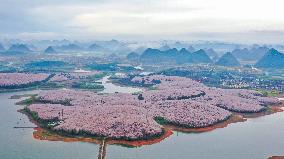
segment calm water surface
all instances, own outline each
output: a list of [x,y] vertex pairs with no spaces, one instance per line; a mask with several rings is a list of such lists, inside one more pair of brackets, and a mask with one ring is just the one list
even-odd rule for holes
[[[196,159],[263,159],[273,155],[284,155],[284,112],[248,120],[248,122],[231,124],[227,127],[222,129],[218,129],[211,132],[201,133],[193,133],[189,134],[177,132],[173,135],[161,142],[157,144],[135,148],[128,148],[120,146],[110,145],[107,146],[107,159]],[[16,106],[14,103],[19,100],[8,99],[11,95],[19,94],[36,93],[37,91],[5,93],[0,94],[0,159],[96,159],[98,155],[99,145],[81,142],[71,143],[66,143],[58,141],[43,141],[37,140],[32,138],[33,129],[15,129],[14,126],[34,126],[25,115],[16,111],[23,106]]]
[[131,93],[140,92],[143,90],[139,88],[128,87],[124,87],[112,84],[108,78],[111,76],[106,76],[104,77],[100,80],[98,80],[98,82],[102,82],[103,87],[104,85],[104,90],[100,92],[103,93],[113,93],[117,92],[126,93]]

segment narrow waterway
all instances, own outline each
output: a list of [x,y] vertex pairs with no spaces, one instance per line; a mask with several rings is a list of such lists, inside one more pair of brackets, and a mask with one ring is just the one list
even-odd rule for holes
[[100,82],[101,82],[104,87],[104,90],[100,92],[103,93],[113,93],[117,92],[126,93],[131,93],[140,92],[143,90],[139,88],[130,87],[120,86],[114,84],[110,82],[109,77],[111,76],[106,76],[104,77],[100,80],[97,81]]

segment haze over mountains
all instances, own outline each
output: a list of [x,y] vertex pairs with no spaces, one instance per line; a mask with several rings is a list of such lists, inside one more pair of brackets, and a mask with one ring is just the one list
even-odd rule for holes
[[202,51],[202,49],[195,52],[191,53],[187,50],[184,48],[183,48],[179,51],[175,48],[164,51],[162,51],[158,49],[154,49],[148,48],[143,53],[140,58],[141,58],[141,62],[146,63],[175,63],[179,64],[186,63],[212,63],[212,61],[203,49]]
[[16,51],[21,52],[31,52],[31,51],[27,45],[23,44],[12,44],[14,45],[10,46],[11,47],[7,50],[11,52],[15,51],[16,53]]
[[[6,40],[3,46],[0,42],[0,54],[8,56],[20,56],[29,53],[35,53],[39,54],[43,53],[56,55],[57,54],[61,54],[84,53],[95,56],[99,54],[107,57],[111,57],[117,59],[126,58],[126,59],[147,64],[198,64],[202,63],[207,64],[214,64],[233,67],[239,66],[240,62],[243,65],[248,64],[252,65],[256,64],[257,67],[282,67],[281,60],[282,54],[274,55],[267,54],[270,48],[284,49],[284,46],[280,45],[271,46],[247,45],[235,44],[216,42],[191,42],[193,43],[185,42],[164,41],[160,42],[158,41],[140,42],[124,42],[116,40],[105,41],[83,42],[64,40],[59,41],[53,40],[55,41],[38,41],[26,43],[19,43],[19,41],[10,41],[8,44]],[[264,61],[270,61],[266,65]],[[274,64],[273,61],[280,61]]]
[[14,44],[10,46],[9,49],[5,51],[6,50],[3,50],[4,54],[11,55],[19,55],[27,53],[31,53],[32,51],[27,45],[23,44]]
[[[141,54],[140,59],[142,63],[149,64],[169,63],[176,64],[186,64],[184,63],[191,64],[198,64],[200,63],[211,64],[215,62],[211,59],[216,59],[218,55],[217,54],[213,49],[204,50],[202,49],[192,52],[188,51],[187,49],[183,48],[179,50],[176,48],[169,49],[163,51],[163,50],[148,48]],[[137,54],[132,53],[128,55],[128,57],[137,56]]]
[[[147,48],[140,56],[136,53],[131,53],[127,55],[128,60],[135,60],[139,59],[142,63],[147,64],[184,64],[214,64],[222,66],[233,67],[237,67],[241,66],[239,60],[230,52],[228,52],[223,55],[215,62],[210,58],[205,50],[201,49],[197,51],[190,53],[187,49],[183,48],[179,50],[175,48],[163,51],[158,49]],[[255,66],[259,68],[284,68],[284,54],[279,52],[274,49],[269,49],[261,59],[256,62]],[[255,50],[263,50],[263,48],[258,49],[252,49]],[[257,52],[254,52],[250,54],[257,54]],[[242,52],[238,52],[240,53],[236,55],[242,54]]]
[[241,60],[248,61],[256,61],[263,57],[265,53],[269,51],[269,48],[264,46],[265,47],[254,47],[250,49],[246,48],[240,49],[236,49],[232,51],[232,55],[233,55],[237,58]]
[[93,44],[89,46],[89,50],[94,51],[103,51],[106,49],[101,46],[95,43]]
[[226,53],[222,56],[220,58],[216,63],[216,65],[225,66],[232,67],[236,67],[241,66],[241,65],[237,59],[232,55],[233,54],[229,52],[227,53]]
[[218,54],[214,49],[210,48],[211,49],[206,49],[205,51],[208,56],[213,60],[214,60],[218,59],[219,55]]
[[274,49],[270,49],[256,64],[256,67],[263,68],[284,68],[284,54]]
[[50,54],[56,53],[55,49],[51,46],[49,46],[49,47],[45,49],[44,53],[49,53],[47,54],[52,53]]
[[[188,42],[184,41],[180,42],[172,41],[144,41],[140,42],[132,41],[120,41],[116,40],[102,41],[74,41],[63,39],[65,40],[48,40],[30,41],[14,40],[10,40],[0,41],[5,48],[9,48],[11,45],[18,44],[23,44],[29,47],[29,49],[36,52],[40,52],[44,51],[47,47],[51,46],[59,52],[62,51],[68,51],[66,52],[78,50],[83,51],[95,51],[99,50],[105,51],[113,53],[125,54],[129,53],[133,51],[138,53],[142,53],[148,48],[153,48],[158,49],[163,51],[168,50],[172,48],[176,48],[179,50],[185,48],[190,52],[194,52],[200,49],[202,49],[206,51],[210,57],[216,56],[216,52],[219,57],[226,52],[230,52],[236,49],[248,48],[250,51],[253,47],[257,49],[265,46],[261,46],[255,45],[256,46],[249,45],[228,43],[222,42],[212,42],[206,41]],[[280,45],[268,45],[264,47],[270,48],[283,49],[284,51],[284,46]]]
[[5,50],[4,46],[0,43],[0,52],[6,51]]
[[140,55],[139,54],[135,52],[132,52],[127,55],[127,59],[131,61],[138,61],[140,57]]

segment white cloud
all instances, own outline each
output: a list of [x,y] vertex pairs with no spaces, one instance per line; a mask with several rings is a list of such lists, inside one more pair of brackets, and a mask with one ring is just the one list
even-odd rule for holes
[[[153,37],[161,39],[164,38],[186,38],[190,39],[194,37],[196,39],[229,39],[232,34],[231,40],[241,41],[247,38],[242,38],[246,36],[253,42],[256,38],[261,41],[261,31],[266,31],[264,38],[272,31],[281,33],[283,36],[284,20],[284,11],[282,7],[284,3],[282,0],[191,0],[131,0],[107,0],[105,1],[73,1],[69,3],[62,2],[58,4],[53,2],[48,4],[41,3],[34,6],[27,11],[34,23],[41,26],[38,30],[42,29],[45,32],[52,32],[60,34],[71,35],[82,38],[89,37],[128,37],[133,37],[133,39],[141,37],[152,39]],[[274,38],[269,38],[272,42]],[[238,34],[242,36],[235,36]],[[195,35],[190,37],[189,35]]]

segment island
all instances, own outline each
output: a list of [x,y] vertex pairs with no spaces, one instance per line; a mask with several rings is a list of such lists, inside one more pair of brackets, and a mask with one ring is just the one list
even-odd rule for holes
[[148,89],[142,92],[134,93],[122,93],[100,94],[95,92],[79,90],[69,89],[45,90],[34,96],[30,100],[22,111],[25,113],[42,128],[60,135],[71,137],[92,137],[98,139],[119,140],[130,141],[149,140],[162,137],[170,131],[181,128],[187,129],[193,131],[205,131],[216,125],[229,121],[237,115],[247,116],[262,113],[269,113],[281,110],[272,107],[272,105],[280,105],[280,101],[276,98],[263,96],[260,92],[251,90],[239,89],[224,89],[213,87],[209,87],[203,84],[188,78],[175,76],[155,75],[150,75],[146,76],[135,76],[130,81],[135,84],[142,84],[151,85],[156,89]]

